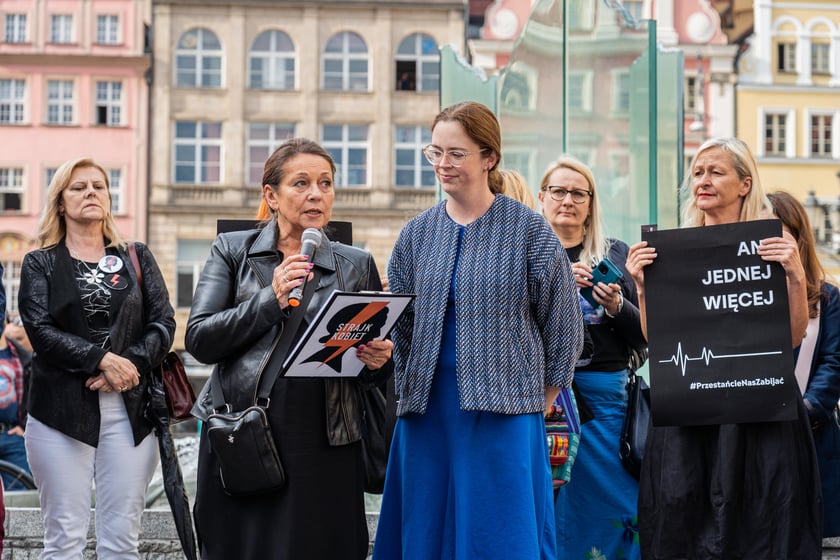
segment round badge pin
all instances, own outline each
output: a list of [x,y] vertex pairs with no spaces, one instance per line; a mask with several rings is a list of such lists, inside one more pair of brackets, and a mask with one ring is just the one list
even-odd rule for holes
[[105,273],[114,273],[120,271],[124,267],[124,263],[120,257],[113,255],[105,255],[98,263],[98,268]]
[[113,273],[105,276],[101,283],[105,286],[112,289],[118,290],[122,290],[128,287],[128,282],[127,275],[118,273]]

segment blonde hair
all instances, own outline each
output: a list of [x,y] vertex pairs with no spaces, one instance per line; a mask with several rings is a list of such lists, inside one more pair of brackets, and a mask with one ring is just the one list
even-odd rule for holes
[[108,192],[109,208],[102,222],[102,234],[108,241],[108,247],[116,247],[125,248],[127,243],[118,232],[111,211],[111,205],[110,186],[107,171],[91,158],[84,157],[66,161],[56,171],[47,190],[46,201],[38,227],[38,238],[40,248],[45,249],[57,245],[66,234],[66,224],[65,219],[60,209],[62,202],[62,194],[70,184],[71,176],[76,169],[93,167],[102,173]]
[[706,151],[717,148],[726,151],[731,157],[733,166],[740,180],[751,178],[751,188],[743,198],[739,216],[739,222],[761,219],[770,210],[770,203],[761,185],[757,170],[757,165],[750,149],[744,142],[736,138],[712,138],[702,144],[692,159],[680,190],[682,199],[687,202],[682,215],[682,227],[693,227],[705,225],[705,213],[697,208],[697,204],[692,189],[694,167],[698,158]]
[[499,169],[499,172],[502,178],[502,189],[501,193],[520,202],[533,209],[537,209],[536,201],[524,177],[518,172],[513,170]]
[[547,169],[541,181],[540,190],[545,192],[548,188],[550,175],[559,169],[566,168],[581,174],[586,180],[591,194],[590,199],[590,212],[584,223],[584,230],[582,246],[579,261],[592,267],[608,254],[610,244],[602,228],[600,204],[594,176],[590,168],[585,164],[571,155],[563,154],[553,163]]

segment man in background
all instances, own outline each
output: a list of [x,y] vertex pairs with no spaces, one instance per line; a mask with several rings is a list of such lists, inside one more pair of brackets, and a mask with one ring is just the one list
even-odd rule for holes
[[[28,474],[31,474],[27,459],[23,436],[26,422],[25,389],[27,377],[31,362],[31,352],[26,346],[28,340],[19,318],[6,313],[6,326],[0,336],[0,460],[9,462],[19,467]],[[2,473],[3,485],[6,490],[18,490],[22,489],[13,476]]]

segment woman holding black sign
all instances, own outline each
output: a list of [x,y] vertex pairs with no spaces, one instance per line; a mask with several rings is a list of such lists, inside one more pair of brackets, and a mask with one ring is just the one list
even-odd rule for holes
[[[619,439],[626,406],[627,369],[632,351],[645,352],[646,342],[641,330],[635,285],[624,268],[628,247],[623,241],[606,237],[601,221],[601,211],[595,180],[590,168],[575,158],[564,155],[548,168],[541,182],[539,200],[542,212],[565,248],[579,290],[591,290],[591,301],[579,293],[579,303],[594,345],[594,354],[589,362],[577,364],[574,380],[579,394],[592,411],[594,418],[582,426],[581,440],[570,482],[559,490],[555,508],[559,559],[579,559],[595,550],[609,558],[639,559],[636,516],[638,483],[622,466],[618,454]],[[593,271],[605,257],[611,260],[624,275],[613,282],[594,282]]]
[[[822,501],[817,464],[809,421],[803,404],[796,420],[788,421],[681,427],[651,427],[641,471],[639,503],[639,527],[642,556],[647,559],[699,558],[816,559],[821,557]],[[724,224],[766,218],[771,206],[761,186],[753,156],[745,143],[732,137],[705,141],[694,157],[682,187],[687,202],[682,223],[688,227]],[[764,260],[781,263],[787,279],[792,346],[800,345],[808,320],[807,285],[796,241],[788,232],[782,237],[763,239],[757,252]],[[643,328],[646,332],[644,269],[657,258],[656,249],[643,242],[631,246],[626,265],[637,286]]]
[[[334,197],[335,164],[329,153],[317,143],[304,139],[289,139],[274,151],[265,164],[262,192],[272,215],[260,229],[219,234],[197,285],[186,334],[186,349],[203,362],[217,364],[212,374],[220,383],[226,403],[238,412],[252,406],[260,373],[284,340],[283,334],[297,313],[304,312],[300,328],[292,333],[291,348],[333,291],[380,290],[379,272],[369,252],[329,240],[322,234],[312,261],[302,251],[304,230],[325,228],[330,218]],[[364,476],[360,442],[363,432],[360,388],[382,382],[392,371],[390,340],[369,341],[352,350],[365,365],[360,379],[278,378],[271,389],[267,412],[273,440],[285,473],[285,485],[278,489],[249,496],[228,495],[217,458],[210,447],[206,422],[201,437],[195,506],[195,521],[203,560],[295,560],[299,559],[362,560],[367,554],[369,543],[364,506]],[[289,299],[307,278],[316,285],[310,301],[294,311]],[[199,397],[194,412],[204,420],[213,412],[213,400],[206,386]]]

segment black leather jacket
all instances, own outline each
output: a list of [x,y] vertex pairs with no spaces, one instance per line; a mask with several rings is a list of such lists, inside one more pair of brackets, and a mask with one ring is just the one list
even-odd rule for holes
[[[254,404],[258,375],[270,358],[270,351],[280,328],[288,318],[288,312],[279,308],[271,283],[274,269],[283,261],[277,249],[277,227],[273,224],[262,229],[220,234],[214,243],[196,288],[185,339],[187,349],[198,361],[216,365],[212,374],[219,377],[226,401],[235,410],[242,410]],[[381,283],[373,257],[364,250],[329,241],[324,234],[313,261],[320,274],[320,278],[304,316],[304,322],[309,323],[335,288],[346,291],[381,290]],[[359,381],[326,379],[327,439],[331,445],[342,445],[362,438]],[[208,380],[197,399],[193,414],[203,419],[213,412]],[[362,371],[361,382],[378,383],[394,372],[391,360],[379,371]]]
[[[100,416],[98,392],[85,388],[85,380],[98,374],[97,366],[107,351],[91,342],[70,256],[63,239],[56,247],[32,251],[25,256],[22,265],[19,298],[20,315],[34,351],[28,400],[29,414],[41,422],[71,437],[94,447],[98,445]],[[162,340],[162,333],[150,324],[156,321],[168,331],[170,340],[175,331],[174,310],[170,304],[167,288],[152,254],[142,243],[135,243],[143,275],[143,290],[139,287],[130,258],[126,252],[107,247],[106,253],[120,256],[125,266],[117,272],[127,274],[128,286],[123,290],[112,289],[110,307],[110,351],[132,361],[141,376],[139,385],[121,394],[131,423],[135,446],[151,432],[152,426],[144,417],[147,386],[152,366],[160,363],[168,350],[168,341]]]

